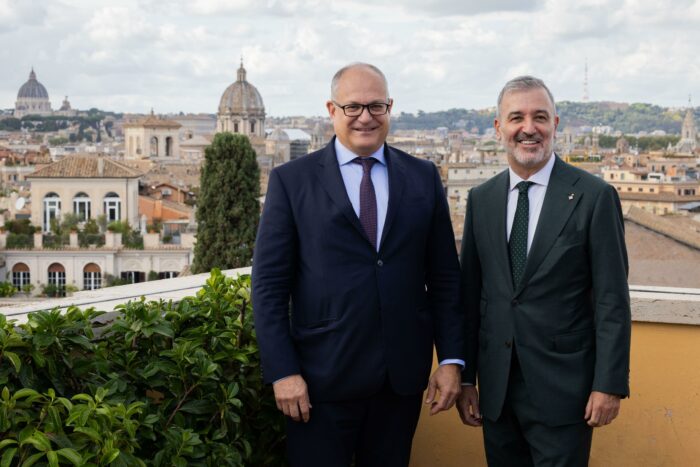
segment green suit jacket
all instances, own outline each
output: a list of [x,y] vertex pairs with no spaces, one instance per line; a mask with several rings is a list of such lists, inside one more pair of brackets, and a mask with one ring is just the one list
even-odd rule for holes
[[624,237],[624,224],[618,195],[614,188],[595,176],[566,164],[557,157],[553,169],[528,257],[523,282],[518,288],[513,287],[506,235],[506,224],[509,172],[505,171],[470,191],[461,252],[462,276],[462,297],[468,318],[467,364],[463,373],[463,382],[479,383],[481,412],[486,417],[495,421],[501,412],[507,389],[513,346],[516,346],[526,385],[543,423],[553,426],[582,422],[587,401],[592,390],[624,396],[629,396],[629,362],[631,319],[627,279],[628,263]]

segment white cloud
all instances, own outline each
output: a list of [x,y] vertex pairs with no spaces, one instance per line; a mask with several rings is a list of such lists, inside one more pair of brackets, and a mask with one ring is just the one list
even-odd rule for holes
[[584,61],[588,58],[590,99],[682,104],[689,93],[700,95],[700,66],[696,51],[700,38],[700,0],[679,0],[661,5],[656,0],[499,0],[492,2],[437,0],[159,0],[68,0],[38,1],[0,0],[0,39],[13,46],[0,48],[0,61],[7,65],[0,76],[0,108],[12,107],[18,89],[33,65],[57,106],[58,97],[68,93],[75,108],[101,107],[124,111],[180,111],[215,112],[221,93],[234,79],[242,55],[249,79],[261,92],[269,115],[322,114],[331,76],[340,66],[353,61],[368,61],[383,68],[399,111],[436,110],[457,107],[491,107],[501,85],[516,74],[531,73],[546,79],[558,99],[581,99]]

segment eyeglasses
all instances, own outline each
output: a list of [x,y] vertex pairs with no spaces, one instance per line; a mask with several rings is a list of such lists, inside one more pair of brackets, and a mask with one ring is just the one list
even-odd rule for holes
[[366,107],[370,115],[377,116],[385,115],[390,107],[392,103],[386,103],[354,104],[341,105],[334,101],[332,101],[335,106],[342,109],[345,116],[352,117],[357,117],[361,115]]

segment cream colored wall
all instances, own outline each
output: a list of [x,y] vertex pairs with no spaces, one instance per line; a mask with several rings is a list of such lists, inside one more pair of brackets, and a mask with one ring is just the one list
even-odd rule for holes
[[144,128],[138,128],[128,127],[124,129],[126,147],[125,158],[130,160],[147,158],[149,150],[145,136],[145,132]]
[[[634,322],[632,331],[631,378],[631,397],[623,401],[620,415],[613,424],[595,430],[590,465],[594,467],[622,467],[691,466],[700,465],[700,364],[696,361],[700,351],[700,326]],[[486,465],[484,455],[481,429],[463,426],[455,410],[432,417],[424,409],[414,441],[411,467],[478,467]]]
[[18,263],[24,263],[29,267],[31,282],[36,287],[35,292],[40,292],[40,285],[48,284],[48,267],[53,263],[59,263],[64,267],[66,274],[66,284],[73,284],[80,289],[84,289],[83,276],[83,268],[90,263],[94,263],[99,266],[103,274],[103,280],[106,273],[118,277],[122,271],[142,271],[146,274],[150,271],[162,272],[171,271],[178,272],[191,263],[192,252],[181,248],[174,249],[142,250],[84,249],[76,250],[16,250],[3,252],[6,263],[5,270],[9,272]]
[[[125,158],[130,160],[154,158],[168,160],[177,160],[180,158],[179,137],[179,129],[136,127],[127,127],[125,130],[125,139],[126,145]],[[158,137],[158,145],[156,157],[152,157],[151,152],[151,137]],[[172,141],[170,156],[166,156],[165,148],[166,137],[170,137]],[[140,154],[137,152],[140,148]]]
[[31,283],[36,287],[35,292],[40,292],[40,286],[48,283],[48,267],[54,263],[59,263],[64,267],[66,274],[66,284],[76,285],[80,289],[84,289],[83,278],[83,268],[90,263],[94,263],[98,265],[103,273],[114,274],[114,251],[105,252],[84,250],[80,251],[29,251],[21,252],[14,251],[5,253],[7,262],[7,271],[11,271],[17,263],[24,263],[29,267]]
[[122,252],[116,259],[116,269],[119,271],[140,271],[146,273],[150,271],[162,272],[169,271],[180,271],[190,263],[189,253],[181,250],[161,251],[156,251],[141,250],[137,251]]
[[105,213],[103,199],[108,192],[115,192],[121,200],[121,220],[126,220],[133,226],[138,226],[138,179],[64,179],[52,178],[50,179],[31,179],[31,223],[36,226],[41,226],[43,221],[44,205],[44,196],[52,191],[57,194],[61,201],[61,216],[73,212],[73,199],[78,192],[85,192],[91,200],[91,217],[94,218]]
[[[676,212],[676,206],[673,202],[650,201],[643,201],[627,200],[621,199],[621,204],[624,211],[630,207],[636,207],[652,213],[661,215],[673,212]],[[683,213],[685,212],[681,211],[679,212]]]

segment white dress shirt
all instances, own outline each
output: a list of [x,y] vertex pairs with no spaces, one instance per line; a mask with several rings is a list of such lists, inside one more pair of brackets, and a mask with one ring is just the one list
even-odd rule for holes
[[[552,154],[547,163],[527,180],[534,183],[528,190],[529,210],[528,234],[527,243],[527,251],[529,252],[536,230],[544,199],[556,156]],[[517,205],[518,193],[517,184],[524,180],[509,167],[510,182],[507,207],[507,225],[506,238],[509,240]]]

